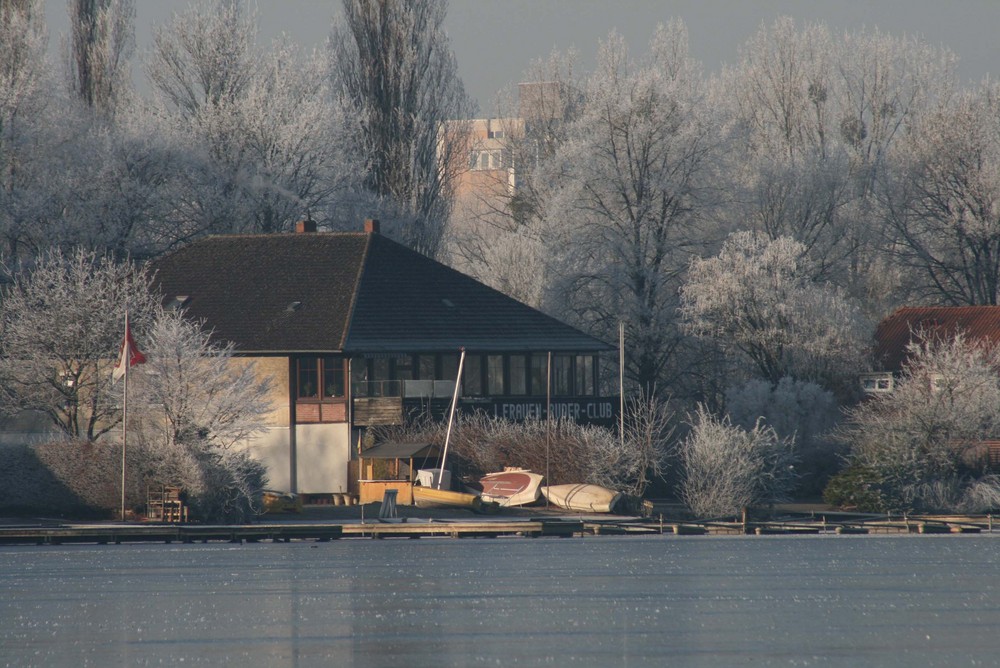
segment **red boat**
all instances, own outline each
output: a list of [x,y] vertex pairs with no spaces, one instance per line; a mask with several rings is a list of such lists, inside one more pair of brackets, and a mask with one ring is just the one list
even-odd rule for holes
[[492,473],[482,476],[479,481],[468,486],[484,500],[496,502],[501,506],[517,506],[529,504],[538,500],[541,495],[540,488],[545,476],[522,469],[508,469],[502,472]]

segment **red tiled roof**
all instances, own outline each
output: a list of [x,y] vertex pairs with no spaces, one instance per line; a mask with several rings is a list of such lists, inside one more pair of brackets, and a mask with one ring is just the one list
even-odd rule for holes
[[964,307],[908,307],[899,309],[880,323],[875,332],[875,364],[884,371],[899,372],[906,357],[906,347],[918,332],[951,339],[957,332],[963,332],[970,340],[987,341],[993,344],[1000,344],[1000,306],[968,306]]

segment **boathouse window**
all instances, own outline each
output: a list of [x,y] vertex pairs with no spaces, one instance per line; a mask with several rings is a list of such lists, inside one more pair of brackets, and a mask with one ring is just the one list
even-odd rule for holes
[[548,354],[535,354],[530,356],[530,364],[529,373],[530,383],[529,394],[537,396],[545,396],[547,393],[548,365]]
[[327,398],[341,398],[345,396],[345,387],[344,358],[328,356],[322,359],[323,375],[323,396]]
[[439,378],[445,380],[455,381],[457,377],[459,357],[457,354],[445,354],[440,356],[440,365],[441,371],[440,376],[435,376],[435,378]]
[[368,396],[367,386],[368,372],[367,360],[363,358],[355,357],[351,359],[350,370],[351,390],[352,396]]
[[345,383],[344,362],[343,358],[332,356],[322,357],[304,357],[296,359],[296,394],[298,399],[338,399],[345,397]]
[[318,370],[319,364],[319,359],[315,358],[301,358],[297,360],[297,396],[301,399],[316,399],[319,395],[319,374]]
[[487,358],[487,394],[492,396],[504,394],[504,359],[503,355],[489,355]]
[[527,370],[526,357],[523,355],[512,355],[509,360],[510,374],[510,395],[523,395],[527,394]]
[[483,372],[482,357],[479,355],[467,355],[464,363],[463,378],[463,394],[467,396],[483,396],[483,389],[482,370]]
[[581,396],[595,396],[594,357],[589,355],[581,355],[576,357],[576,372],[575,377],[577,394]]
[[417,371],[421,380],[433,380],[437,379],[436,372],[435,355],[418,355],[418,367]]
[[573,389],[573,380],[572,376],[573,368],[573,356],[558,355],[553,357],[552,364],[553,394],[560,396],[570,396],[574,394]]
[[414,380],[415,367],[413,357],[409,355],[401,355],[393,360],[393,378],[400,380]]
[[376,381],[386,381],[391,380],[390,363],[390,359],[387,357],[380,357],[372,360],[371,376],[370,379]]

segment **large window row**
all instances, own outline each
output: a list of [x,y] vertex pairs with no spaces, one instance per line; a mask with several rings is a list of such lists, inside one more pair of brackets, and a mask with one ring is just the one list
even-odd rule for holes
[[[517,396],[544,396],[550,391],[547,383],[551,379],[551,395],[556,396],[595,396],[597,392],[597,358],[593,355],[552,355],[550,371],[548,354],[466,354],[460,395],[468,397]],[[450,396],[458,368],[459,356],[455,354],[418,354],[364,358],[352,358],[350,366],[352,396]],[[301,357],[296,361],[298,399],[309,400],[334,400],[345,396],[346,371],[344,357]]]

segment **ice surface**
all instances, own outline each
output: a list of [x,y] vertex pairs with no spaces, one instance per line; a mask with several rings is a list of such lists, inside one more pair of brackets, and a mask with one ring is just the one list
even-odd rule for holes
[[150,665],[363,666],[569,665],[594,666],[923,666],[994,665],[1000,654],[1000,556],[998,538],[990,536],[806,537],[668,538],[340,540],[329,543],[0,547],[0,666],[145,666]]

